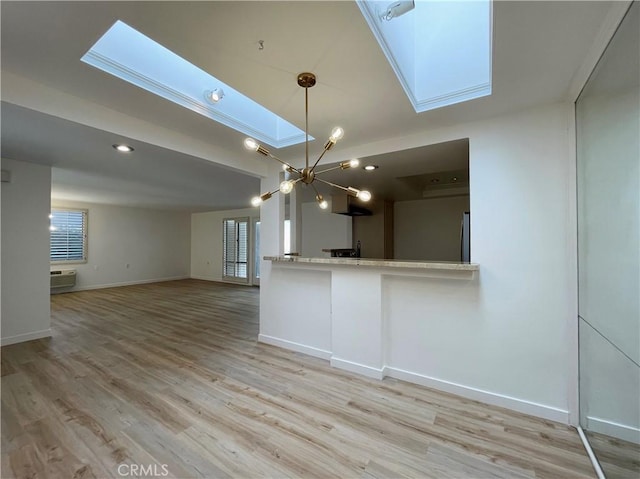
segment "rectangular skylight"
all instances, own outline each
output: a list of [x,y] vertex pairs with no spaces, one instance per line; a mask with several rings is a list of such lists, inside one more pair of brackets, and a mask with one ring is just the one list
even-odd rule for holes
[[492,0],[448,1],[415,0],[413,9],[389,20],[384,19],[382,13],[394,5],[410,3],[386,0],[357,0],[358,5],[417,113],[477,98],[491,94],[492,54]]
[[[252,137],[276,148],[280,148],[304,142],[306,137],[303,131],[226,84],[121,21],[117,21],[90,49],[81,59],[84,62],[184,107]],[[217,103],[212,103],[205,100],[205,91],[218,88],[224,90],[224,98]]]

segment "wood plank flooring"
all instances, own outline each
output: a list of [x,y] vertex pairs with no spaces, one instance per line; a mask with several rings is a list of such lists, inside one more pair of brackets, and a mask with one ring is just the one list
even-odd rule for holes
[[193,280],[178,281],[56,295],[52,297],[52,338],[2,348],[2,478],[64,478],[157,477],[256,478],[260,477],[353,478],[594,478],[593,470],[577,434],[572,428],[392,379],[377,381],[331,368],[325,361],[258,343],[258,289]]

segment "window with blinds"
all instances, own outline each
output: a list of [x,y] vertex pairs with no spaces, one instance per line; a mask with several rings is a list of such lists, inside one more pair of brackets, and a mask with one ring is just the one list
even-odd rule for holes
[[87,258],[87,210],[56,210],[51,210],[50,221],[50,260],[53,263],[68,262],[86,262]]
[[248,281],[248,273],[249,239],[248,235],[249,225],[249,218],[231,218],[223,220],[223,277],[227,279]]

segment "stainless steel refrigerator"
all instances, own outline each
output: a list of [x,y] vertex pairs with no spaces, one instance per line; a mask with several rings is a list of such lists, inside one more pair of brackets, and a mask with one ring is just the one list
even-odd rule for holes
[[471,262],[470,253],[470,212],[464,212],[462,216],[461,225],[460,241],[461,261],[464,262]]

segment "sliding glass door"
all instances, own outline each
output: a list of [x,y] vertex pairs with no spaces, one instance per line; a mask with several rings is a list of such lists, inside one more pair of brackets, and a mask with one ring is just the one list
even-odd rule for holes
[[227,218],[223,220],[223,279],[236,282],[249,283],[249,278],[248,272],[249,268],[248,256],[249,258],[249,218]]
[[260,264],[261,260],[260,251],[260,219],[254,219],[253,224],[253,285],[260,285]]

